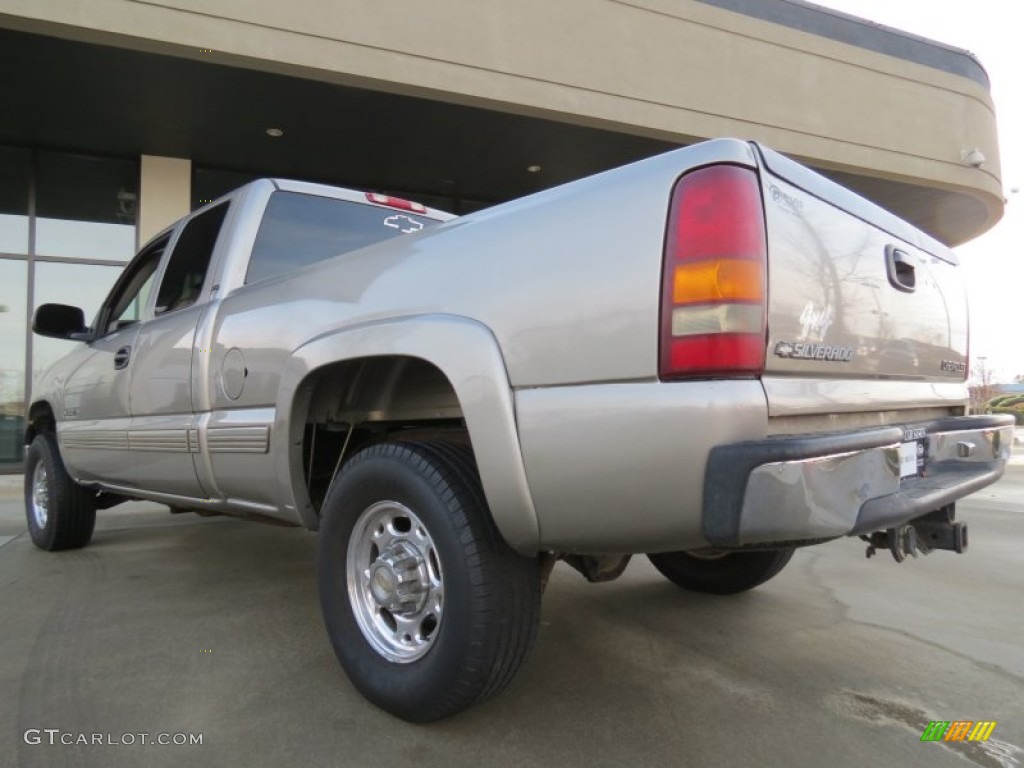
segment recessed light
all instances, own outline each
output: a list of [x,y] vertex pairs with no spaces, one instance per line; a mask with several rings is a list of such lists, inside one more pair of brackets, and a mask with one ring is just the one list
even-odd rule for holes
[[529,165],[526,170],[531,173],[539,173],[542,169],[540,165]]
[[283,129],[276,127],[270,127],[266,129],[266,134],[271,137],[276,138],[281,138],[284,134]]

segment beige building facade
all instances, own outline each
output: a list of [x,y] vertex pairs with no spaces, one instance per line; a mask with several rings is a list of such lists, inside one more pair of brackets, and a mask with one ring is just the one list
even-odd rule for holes
[[984,68],[963,51],[794,0],[456,0],[366,2],[354,0],[0,0],[0,59],[7,85],[0,129],[0,465],[15,470],[21,457],[18,432],[34,374],[63,351],[62,343],[32,338],[27,328],[34,305],[62,297],[94,310],[131,251],[174,219],[251,178],[270,174],[399,193],[460,214],[705,138],[728,136],[756,139],[822,170],[950,244],[962,243],[996,224],[1003,206],[994,110]]

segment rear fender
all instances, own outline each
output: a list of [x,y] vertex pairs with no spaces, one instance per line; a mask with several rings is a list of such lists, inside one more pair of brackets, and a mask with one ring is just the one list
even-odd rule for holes
[[305,412],[313,392],[314,373],[325,366],[359,358],[395,355],[424,359],[443,372],[454,389],[468,429],[486,498],[495,523],[509,545],[524,555],[536,555],[539,541],[539,527],[524,468],[516,426],[513,398],[504,361],[494,335],[484,326],[467,318],[445,315],[423,315],[368,323],[316,337],[296,350],[288,361],[282,374],[277,403],[275,433],[288,436],[287,444],[277,440],[276,472],[290,495],[286,502],[310,529],[318,528],[319,519],[307,493],[301,464],[291,447],[302,442]]

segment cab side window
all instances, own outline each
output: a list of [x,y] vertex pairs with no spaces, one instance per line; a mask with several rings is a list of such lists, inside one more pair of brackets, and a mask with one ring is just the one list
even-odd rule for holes
[[225,202],[193,218],[185,225],[171,254],[158,291],[155,310],[157,316],[190,306],[196,302],[202,291],[218,236],[230,203]]
[[139,322],[142,311],[146,304],[162,257],[169,241],[169,236],[165,236],[140,253],[118,280],[104,305],[99,318],[98,335],[103,336]]

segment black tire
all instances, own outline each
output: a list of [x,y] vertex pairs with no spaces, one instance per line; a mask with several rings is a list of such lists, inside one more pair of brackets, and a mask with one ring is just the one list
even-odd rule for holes
[[55,551],[85,547],[91,539],[95,522],[95,493],[78,485],[69,476],[61,459],[55,437],[51,432],[37,434],[27,451],[24,480],[26,514],[30,535],[34,544],[44,550]]
[[794,548],[723,553],[678,551],[647,555],[658,571],[668,579],[684,589],[711,594],[733,594],[749,590],[766,582],[778,574],[793,557]]
[[[508,547],[491,521],[470,449],[445,442],[422,441],[371,445],[349,460],[324,502],[319,536],[318,575],[321,609],[335,653],[355,687],[374,704],[405,721],[423,723],[441,719],[494,696],[508,685],[532,648],[539,624],[540,592],[538,560],[522,556]],[[411,602],[392,611],[389,606],[402,595]]]

